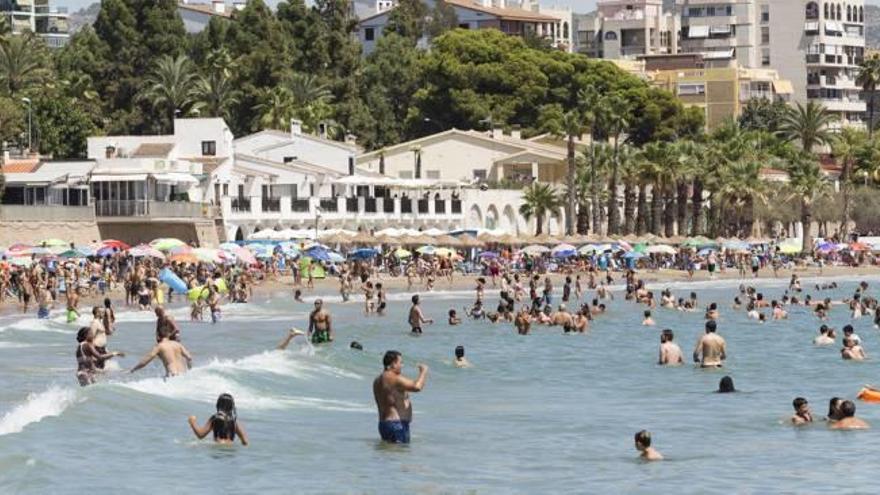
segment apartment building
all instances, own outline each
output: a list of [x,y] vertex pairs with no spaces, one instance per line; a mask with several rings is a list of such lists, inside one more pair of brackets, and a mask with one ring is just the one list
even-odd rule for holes
[[815,101],[839,116],[841,125],[864,125],[867,104],[860,98],[861,89],[856,83],[860,64],[863,60],[865,52],[864,0],[832,1],[774,0],[766,2],[769,12],[769,63],[794,84],[794,102]]
[[663,10],[663,0],[600,0],[594,13],[579,17],[577,25],[576,50],[594,58],[618,59],[646,55],[677,53],[679,49],[678,44],[679,18],[672,12]]
[[[534,0],[442,0],[454,9],[458,22],[458,27],[464,29],[496,29],[512,36],[523,36],[531,34],[548,39],[554,47],[566,51],[572,51],[574,44],[573,14],[569,8],[559,7],[544,7]],[[371,54],[388,23],[390,12],[397,7],[394,0],[377,0],[375,7],[371,13],[360,18],[356,35],[362,46],[364,55]],[[434,9],[435,0],[428,0],[424,2],[429,9]],[[427,38],[420,41],[422,47],[427,47]]]
[[701,53],[706,57],[735,59],[741,67],[757,67],[769,65],[769,61],[762,61],[760,55],[761,28],[766,26],[767,18],[762,10],[763,1],[755,0],[676,0],[676,14],[681,18],[681,53]]
[[43,39],[50,48],[57,48],[65,46],[69,40],[68,14],[65,8],[50,7],[48,0],[0,0],[0,14],[6,17],[13,33],[20,34],[26,31],[31,31]]

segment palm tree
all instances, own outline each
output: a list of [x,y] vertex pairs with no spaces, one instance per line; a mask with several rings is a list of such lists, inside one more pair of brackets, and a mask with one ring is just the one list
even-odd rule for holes
[[576,232],[579,234],[587,234],[590,229],[590,223],[591,207],[590,202],[591,180],[590,170],[586,161],[585,157],[582,155],[577,157],[576,163],[577,167],[575,183],[575,195],[577,204],[576,223]]
[[536,220],[536,236],[542,234],[544,221],[547,216],[557,216],[559,208],[562,206],[562,200],[554,189],[550,185],[541,183],[535,183],[523,190],[523,202],[519,209],[520,214],[528,221],[534,216]]
[[257,121],[260,128],[267,129],[271,129],[282,130],[289,125],[290,121],[294,116],[295,110],[293,99],[289,91],[284,87],[276,87],[272,88],[264,88],[259,95],[259,103],[253,107],[257,114]]
[[313,74],[295,73],[286,80],[285,86],[290,95],[294,109],[293,113],[295,117],[302,121],[305,130],[313,133],[317,132],[319,125],[324,124],[327,129],[333,110],[331,106],[332,94],[328,86],[321,82],[319,78]]
[[829,144],[831,140],[831,132],[828,126],[838,118],[826,110],[824,106],[813,101],[809,101],[805,107],[799,103],[794,107],[790,108],[781,125],[781,134],[786,140],[798,142],[804,151],[811,153],[815,146]]
[[198,77],[194,87],[194,96],[201,105],[204,116],[229,118],[229,108],[238,103],[238,93],[232,85],[231,77],[232,57],[226,48],[212,50],[206,58],[206,71]]
[[0,94],[14,98],[23,91],[41,84],[46,80],[47,72],[42,63],[44,44],[29,32],[21,35],[7,36],[0,40]]
[[152,72],[147,78],[146,83],[139,97],[151,103],[154,107],[163,108],[168,119],[169,127],[173,125],[173,120],[179,113],[185,115],[196,105],[196,98],[194,90],[196,80],[196,75],[192,63],[187,56],[181,55],[174,57],[166,55],[157,60]]
[[600,232],[600,225],[603,213],[602,203],[600,198],[612,155],[612,150],[607,144],[593,142],[588,149],[582,152],[583,162],[586,168],[586,172],[587,177],[584,183],[589,187],[589,195],[592,214],[592,229],[594,233]]
[[669,170],[673,167],[673,163],[677,158],[671,144],[664,142],[651,142],[644,146],[642,152],[642,175],[651,181],[651,213],[649,225],[649,230],[656,235],[661,235],[664,195],[667,189],[667,180],[670,176]]
[[573,235],[575,223],[574,221],[576,204],[576,172],[577,168],[576,159],[576,144],[575,140],[583,134],[588,128],[585,124],[584,119],[580,111],[570,110],[563,115],[555,134],[564,136],[566,140],[567,150],[567,188],[565,210],[565,230],[567,235]]
[[850,198],[852,182],[851,177],[852,170],[859,151],[867,142],[864,132],[850,128],[845,128],[832,140],[832,149],[835,156],[842,167],[839,180],[840,180],[843,204],[840,232],[841,236],[845,238],[848,233],[850,210]]
[[863,60],[856,83],[862,87],[863,91],[868,97],[868,128],[869,136],[873,137],[873,133],[875,125],[875,115],[876,93],[880,84],[880,55],[876,54]]
[[628,100],[620,94],[612,93],[601,98],[596,111],[597,115],[597,124],[602,130],[603,134],[611,138],[613,146],[613,152],[612,169],[608,189],[609,194],[608,203],[608,234],[616,234],[619,230],[619,220],[620,214],[617,205],[617,188],[619,181],[620,169],[619,157],[620,141],[621,135],[628,129],[630,115]]
[[804,253],[810,253],[812,249],[812,236],[811,232],[813,217],[812,209],[814,202],[828,192],[828,182],[822,173],[818,164],[811,155],[799,154],[792,161],[788,170],[789,176],[788,186],[792,197],[797,198],[800,203],[800,215],[803,232],[802,249]]
[[[689,193],[691,189],[696,189],[696,183],[699,176],[705,173],[704,160],[704,148],[699,144],[692,141],[682,141],[677,144],[681,169],[681,179],[677,187],[677,207],[678,205],[677,216],[678,235],[687,235],[689,221],[698,222],[700,213],[698,209],[702,207],[702,191],[699,192],[700,198],[691,205],[690,216],[688,207]],[[692,193],[691,198],[696,199]]]
[[621,175],[624,186],[623,234],[633,234],[636,230],[636,208],[637,194],[639,190],[640,176],[640,156],[636,149],[630,146],[623,146],[620,150],[619,155]]

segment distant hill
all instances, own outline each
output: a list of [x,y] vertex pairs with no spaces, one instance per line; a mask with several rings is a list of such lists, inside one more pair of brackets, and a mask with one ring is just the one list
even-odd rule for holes
[[880,6],[874,5],[866,5],[865,10],[866,42],[867,48],[880,49]]
[[90,25],[94,23],[100,11],[100,3],[93,3],[87,7],[70,14],[68,19],[70,31],[72,33],[76,32],[82,27],[86,25]]

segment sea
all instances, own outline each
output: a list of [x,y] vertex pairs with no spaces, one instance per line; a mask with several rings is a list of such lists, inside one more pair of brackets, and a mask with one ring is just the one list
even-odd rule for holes
[[[470,320],[452,328],[445,321],[450,308],[462,314],[475,296],[471,290],[421,293],[424,312],[437,321],[412,337],[405,322],[411,293],[391,293],[386,316],[364,315],[362,297],[343,304],[337,295],[323,294],[336,330],[336,343],[314,347],[298,337],[286,351],[273,350],[291,326],[305,328],[314,293],[295,303],[290,292],[263,294],[248,304],[224,304],[221,323],[192,322],[182,301],[169,304],[195,361],[189,374],[165,380],[158,361],[135,374],[127,372],[154,343],[154,314],[118,306],[116,331],[108,347],[128,354],[112,362],[98,384],[83,388],[76,383],[75,333],[89,318],[68,325],[59,309],[42,321],[33,314],[0,316],[0,493],[30,494],[281,493],[350,494],[743,493],[873,493],[875,442],[880,443],[880,406],[856,401],[858,415],[877,428],[855,432],[829,431],[821,421],[831,397],[853,399],[863,384],[880,382],[880,336],[869,316],[853,321],[842,304],[832,310],[827,324],[838,328],[853,323],[870,358],[864,362],[842,361],[839,346],[818,348],[811,345],[820,323],[806,307],[789,307],[790,319],[760,324],[729,308],[741,281],[651,284],[655,295],[668,286],[678,298],[696,291],[701,307],[717,301],[722,313],[717,332],[727,340],[728,358],[723,370],[657,366],[660,330],[671,328],[688,361],[704,326],[703,314],[655,308],[656,327],[641,327],[643,307],[623,300],[621,289],[586,335],[567,335],[558,327],[534,326],[531,336],[518,336],[512,325]],[[404,373],[415,377],[418,362],[430,367],[426,388],[413,396],[412,444],[401,446],[380,443],[371,385],[389,348],[404,353]],[[195,438],[186,421],[193,414],[201,425],[215,410],[216,398],[230,392],[251,446],[223,446]],[[815,290],[816,280],[805,279],[803,295],[840,300],[851,296],[860,278],[839,278],[837,290]],[[633,435],[642,428],[651,431],[655,447],[666,457],[663,462],[643,463],[634,448]],[[788,424],[794,397],[807,397],[818,423],[797,429]],[[754,282],[768,300],[781,298],[787,287],[787,279]],[[462,370],[453,366],[453,350],[461,344],[474,367]],[[715,394],[720,378],[733,377],[738,393]],[[880,296],[880,279],[869,279],[868,295]],[[485,293],[489,308],[497,304],[497,288]],[[362,343],[363,351],[351,350],[351,341]]]

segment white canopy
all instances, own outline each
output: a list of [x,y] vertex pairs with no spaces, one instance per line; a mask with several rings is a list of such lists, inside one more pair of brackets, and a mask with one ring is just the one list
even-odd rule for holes
[[709,35],[709,26],[701,26],[690,26],[688,32],[688,37],[693,39],[700,38],[707,38]]
[[199,181],[193,176],[187,173],[173,172],[158,174],[153,175],[156,180],[160,182],[183,184],[189,184],[193,185],[198,184]]
[[379,176],[349,175],[335,180],[334,183],[338,185],[365,186],[380,186],[415,189],[421,188],[454,187],[460,187],[466,184],[456,180],[430,179],[399,179],[391,177]]

